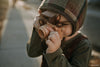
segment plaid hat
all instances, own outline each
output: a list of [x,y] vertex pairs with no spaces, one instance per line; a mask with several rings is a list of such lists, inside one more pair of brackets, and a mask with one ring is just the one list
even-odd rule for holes
[[43,1],[40,6],[39,9],[43,11],[47,10],[52,11],[58,13],[62,15],[69,20],[71,24],[72,24],[73,30],[72,34],[76,33],[75,32],[79,30],[82,25],[84,21],[85,16],[87,7],[87,0],[43,0]]

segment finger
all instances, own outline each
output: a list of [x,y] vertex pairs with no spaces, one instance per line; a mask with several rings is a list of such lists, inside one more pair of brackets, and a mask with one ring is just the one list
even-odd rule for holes
[[39,17],[37,16],[34,20],[34,27],[37,28],[40,26],[39,21]]
[[48,38],[50,40],[54,43],[56,41],[56,37],[53,35],[49,35]]
[[59,33],[55,31],[54,32],[50,32],[50,35],[52,35],[58,40],[60,37]]
[[38,27],[40,26],[38,22],[34,24],[35,29],[36,28],[40,28]]
[[48,39],[50,39],[54,44],[55,42],[55,44],[61,40],[59,35],[58,32],[51,32],[49,36],[48,35]]
[[53,42],[49,40],[46,40],[46,45],[47,43],[48,47],[53,46]]
[[39,20],[39,16],[37,16],[34,18],[34,22],[35,21]]
[[47,29],[51,32],[55,30],[50,26],[48,25]]
[[61,39],[60,36],[59,32],[56,32],[55,35],[57,38],[57,39]]
[[58,32],[54,31],[50,32],[50,35],[58,35]]

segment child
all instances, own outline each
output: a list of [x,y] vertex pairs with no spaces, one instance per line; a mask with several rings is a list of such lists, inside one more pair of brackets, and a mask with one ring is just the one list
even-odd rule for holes
[[[78,31],[82,25],[84,20],[87,6],[87,1],[85,0],[53,0],[46,0],[44,1],[43,1],[41,6],[40,7],[40,16],[37,16],[35,21],[33,29],[32,36],[30,40],[27,45],[27,52],[30,57],[36,57],[42,55],[43,55],[42,62],[42,63],[41,67],[88,67],[88,65],[91,53],[91,46],[87,38],[88,37],[82,36],[84,35],[78,32]],[[45,23],[42,20],[42,22],[39,21],[41,17],[41,13],[42,15],[43,13],[44,17],[51,13],[52,14],[58,13],[57,14],[56,20],[58,20],[58,22],[51,22],[49,21]],[[47,31],[49,31],[49,33],[47,37],[43,39],[39,34],[38,30],[39,30],[41,26],[44,26]],[[41,19],[43,20],[43,18]],[[47,19],[46,17],[45,19]]]

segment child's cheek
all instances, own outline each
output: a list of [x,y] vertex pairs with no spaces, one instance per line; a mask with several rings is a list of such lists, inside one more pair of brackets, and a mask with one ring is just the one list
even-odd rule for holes
[[63,37],[65,37],[69,35],[69,32],[67,28],[62,28],[61,31],[62,29],[62,33]]
[[65,37],[66,33],[66,32],[65,28],[61,28],[62,36]]

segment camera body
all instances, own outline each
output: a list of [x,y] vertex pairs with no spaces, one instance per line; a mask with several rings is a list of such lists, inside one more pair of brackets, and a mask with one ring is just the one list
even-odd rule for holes
[[48,11],[44,11],[46,12],[41,13],[39,20],[40,28],[39,26],[38,32],[39,36],[43,39],[46,39],[50,32],[47,28],[47,27],[51,26],[53,30],[54,26],[55,28],[56,23],[60,22],[57,20],[58,14],[53,12]]

